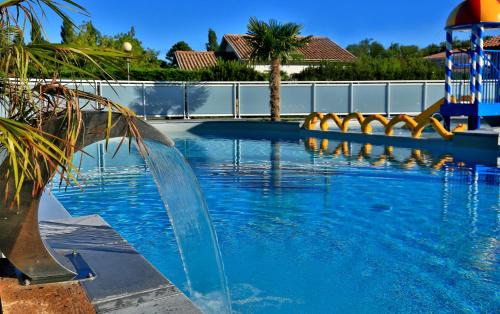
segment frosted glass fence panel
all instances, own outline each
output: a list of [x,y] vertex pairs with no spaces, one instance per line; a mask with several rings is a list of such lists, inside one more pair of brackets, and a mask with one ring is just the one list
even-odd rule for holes
[[198,115],[234,115],[234,87],[232,84],[228,85],[211,85],[205,84],[203,85],[188,85],[188,105],[189,115],[195,116]]
[[[84,83],[68,83],[62,84],[65,86],[71,89],[75,89],[80,91],[89,93],[93,94],[97,94],[97,83],[86,82]],[[89,102],[88,100],[80,99],[79,102],[80,106],[85,108],[83,109],[86,110],[93,110],[96,105],[95,101]]]
[[423,94],[423,84],[390,84],[390,112],[395,113],[402,113],[421,112],[422,108]]
[[433,83],[431,84],[427,84],[426,95],[426,107],[428,107],[432,105],[442,98],[444,97],[444,84],[438,83],[437,84]]
[[184,116],[184,85],[146,85],[144,89],[146,107],[145,108],[145,114],[148,116]]
[[72,89],[76,89],[80,91],[96,94],[97,92],[97,83],[87,82],[83,83],[68,83],[62,84],[65,86]]
[[269,106],[269,87],[266,85],[259,86],[251,85],[240,85],[239,101],[239,105],[240,115],[261,115],[266,114],[268,115],[270,111]]
[[353,111],[357,112],[366,113],[386,113],[386,84],[380,85],[353,85],[353,92],[354,96],[353,103]]
[[347,85],[316,85],[316,93],[315,98],[316,100],[315,111],[326,113],[345,113],[349,112],[350,85],[346,84]]
[[281,89],[281,114],[309,114],[312,110],[312,85],[283,85]]
[[[110,85],[103,81],[88,81],[75,83],[66,81],[68,87],[76,87],[83,91],[93,93],[99,92],[103,96],[132,109],[139,115],[180,117],[193,116],[269,116],[269,88],[267,82],[202,82],[198,83],[180,82],[114,82]],[[353,112],[392,114],[420,112],[424,107],[429,107],[444,96],[444,81],[396,81],[358,82],[283,82],[281,89],[281,114],[286,115],[304,115],[314,111],[326,113],[332,112],[342,114]],[[469,83],[464,81],[459,94],[468,95]],[[82,106],[86,102],[81,100]]]
[[142,85],[109,85],[101,84],[101,95],[111,100],[129,108],[133,110],[136,114],[140,115],[144,115],[143,94],[143,89]]

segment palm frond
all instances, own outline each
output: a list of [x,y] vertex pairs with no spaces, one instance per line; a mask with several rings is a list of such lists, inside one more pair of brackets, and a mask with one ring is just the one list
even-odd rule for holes
[[300,53],[298,49],[305,46],[310,40],[312,36],[300,36],[303,26],[295,23],[281,23],[272,19],[267,22],[261,21],[253,17],[249,19],[247,35],[245,38],[252,50],[251,55],[251,60],[255,62],[269,62],[274,59],[279,59],[282,63],[295,59],[300,58]]
[[[0,71],[4,75],[0,80],[0,108],[4,116],[0,118],[0,156],[5,156],[0,165],[9,183],[5,197],[14,196],[6,201],[19,204],[19,192],[22,186],[28,182],[33,186],[33,194],[39,193],[48,181],[57,173],[69,184],[78,184],[78,169],[73,165],[72,160],[84,128],[81,100],[87,101],[96,110],[107,110],[108,118],[105,126],[107,142],[115,124],[112,113],[119,113],[127,122],[126,134],[131,144],[134,138],[142,154],[146,152],[141,136],[135,124],[135,114],[127,108],[99,96],[69,88],[59,83],[55,77],[50,77],[50,68],[67,68],[94,78],[94,75],[80,66],[82,62],[90,64],[108,79],[113,79],[104,69],[110,67],[118,67],[126,55],[116,51],[77,47],[59,44],[53,44],[40,40],[35,40],[30,44],[24,44],[24,33],[27,28],[34,29],[34,38],[40,39],[43,31],[43,19],[46,15],[46,11],[51,11],[65,21],[71,21],[66,12],[70,10],[85,15],[89,14],[82,6],[71,0],[5,0],[0,3]],[[46,126],[54,120],[61,124],[56,130]],[[29,76],[35,74],[36,82],[30,81]]]

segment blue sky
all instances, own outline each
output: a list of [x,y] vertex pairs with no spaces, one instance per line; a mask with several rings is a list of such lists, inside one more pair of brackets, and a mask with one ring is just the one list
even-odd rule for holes
[[[424,46],[429,43],[442,41],[445,35],[443,29],[446,18],[453,8],[462,1],[456,0],[421,0],[417,1],[401,0],[357,0],[302,1],[294,0],[283,1],[270,0],[264,1],[258,0],[241,2],[224,0],[214,1],[183,1],[149,0],[136,1],[122,0],[76,0],[90,10],[92,21],[103,34],[114,34],[128,31],[132,25],[135,26],[137,36],[145,46],[161,51],[160,57],[164,57],[167,50],[177,41],[185,39],[193,49],[204,50],[204,44],[207,40],[207,31],[209,27],[214,29],[220,39],[224,33],[245,33],[248,20],[251,16],[266,20],[272,18],[285,22],[290,21],[304,24],[303,34],[328,36],[343,46],[360,41],[365,38],[373,38],[387,45],[394,42]],[[59,41],[60,21],[49,15],[46,30],[51,41]],[[86,18],[74,15],[75,22],[80,23]]]

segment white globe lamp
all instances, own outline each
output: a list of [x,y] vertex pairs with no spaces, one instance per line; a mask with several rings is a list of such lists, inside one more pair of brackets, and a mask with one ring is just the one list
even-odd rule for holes
[[[129,42],[124,42],[122,47],[124,52],[129,53],[132,51],[132,44]],[[130,81],[130,60],[127,56],[127,80]]]

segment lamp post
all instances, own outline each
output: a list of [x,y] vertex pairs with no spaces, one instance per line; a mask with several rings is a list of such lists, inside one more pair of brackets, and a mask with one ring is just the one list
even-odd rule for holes
[[124,52],[126,52],[128,55],[126,59],[127,63],[127,80],[130,81],[130,59],[129,55],[132,50],[132,44],[129,42],[124,42],[122,47]]

